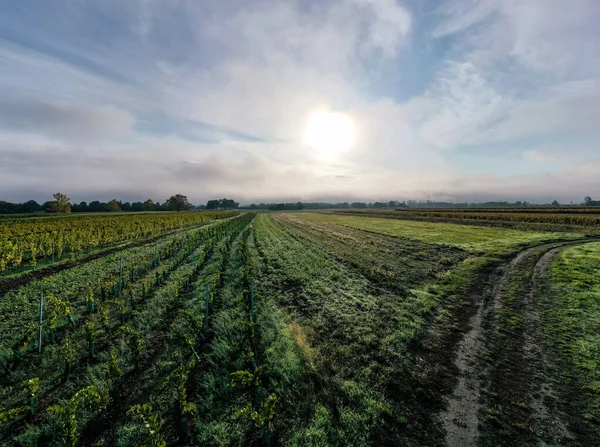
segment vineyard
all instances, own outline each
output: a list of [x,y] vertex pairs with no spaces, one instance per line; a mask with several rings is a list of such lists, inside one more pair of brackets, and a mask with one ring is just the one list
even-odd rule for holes
[[59,260],[67,253],[71,261],[83,252],[117,243],[160,234],[166,231],[201,224],[216,218],[224,218],[235,214],[235,212],[227,213],[176,213],[154,214],[141,213],[132,215],[104,216],[52,217],[0,220],[0,272],[4,272],[7,268],[20,266],[25,260],[34,268],[40,258]]
[[492,225],[555,231],[572,230],[579,229],[588,234],[600,234],[600,207],[532,207],[521,209],[517,208],[467,209],[399,209],[394,211],[388,210],[350,210],[336,211],[336,214],[359,216],[366,216],[397,219],[438,221],[457,223]]
[[[402,445],[413,446],[506,445],[536,445],[539,441],[591,446],[598,435],[600,395],[590,374],[600,369],[594,332],[593,300],[587,300],[589,310],[574,306],[568,297],[584,293],[571,279],[600,284],[580,247],[589,242],[583,232],[534,231],[332,214],[260,214],[217,212],[0,220],[5,273],[20,272],[7,280],[0,302],[0,446],[357,446]],[[551,408],[544,407],[537,384],[558,383],[559,374],[571,378],[569,387],[554,390]],[[536,371],[540,361],[523,340],[555,345],[542,359],[558,367]],[[535,297],[540,293],[542,310],[535,322],[525,301],[514,297]],[[548,270],[538,266],[540,257],[566,247],[560,257],[548,259]],[[559,424],[548,415],[559,415],[564,432],[546,430]],[[473,330],[479,330],[475,343],[462,344]],[[460,363],[464,349],[470,349],[472,362]],[[537,379],[530,384],[515,365]],[[533,360],[519,367],[519,354]],[[576,325],[566,316],[580,312]],[[31,271],[39,258],[48,262]],[[53,268],[52,255],[63,267]],[[19,271],[27,259],[29,272]]]

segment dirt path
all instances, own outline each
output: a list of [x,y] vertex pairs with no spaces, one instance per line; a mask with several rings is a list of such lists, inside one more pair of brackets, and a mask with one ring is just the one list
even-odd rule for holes
[[441,416],[446,433],[446,446],[451,447],[490,446],[504,445],[517,446],[553,446],[573,444],[573,435],[569,430],[566,416],[560,411],[556,390],[552,377],[552,365],[546,353],[540,320],[540,313],[536,296],[546,278],[550,262],[556,254],[567,247],[594,241],[590,239],[583,241],[543,244],[523,251],[498,267],[488,275],[483,290],[474,291],[470,298],[479,305],[469,324],[469,328],[458,347],[455,364],[459,372],[458,380]]

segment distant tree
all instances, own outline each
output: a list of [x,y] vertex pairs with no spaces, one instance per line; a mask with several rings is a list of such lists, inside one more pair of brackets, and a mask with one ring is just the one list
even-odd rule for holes
[[41,206],[42,210],[49,213],[54,211],[53,210],[54,206],[53,207],[54,201],[45,201]]
[[584,199],[584,204],[587,206],[591,206],[593,203],[593,201],[591,197],[590,196],[586,196]]
[[553,200],[555,201],[552,201],[551,205],[554,206],[558,206],[560,205],[558,201],[557,200]]
[[88,210],[88,206],[86,202],[84,201],[83,201],[78,204],[76,204],[72,205],[72,211],[75,212],[87,212]]
[[121,210],[124,211],[131,211],[131,206],[130,202],[124,202],[121,207]]
[[59,192],[54,194],[53,193],[54,200],[52,203],[51,208],[52,212],[61,213],[65,213],[67,214],[71,212],[71,208],[69,203],[70,199],[67,195]]
[[116,199],[112,199],[107,203],[106,207],[109,212],[116,212],[121,210],[121,208],[118,201]]
[[209,200],[206,205],[206,209],[211,210],[217,210],[219,207],[219,200],[213,199],[214,200]]
[[154,203],[153,203],[152,199],[148,199],[143,203],[143,207],[144,211],[152,211],[154,207]]
[[41,206],[34,200],[30,200],[22,204],[22,212],[26,213],[30,213],[37,212],[41,210]]
[[89,203],[88,207],[88,211],[91,212],[101,212],[106,211],[106,203],[101,202],[97,201],[93,201]]
[[0,201],[0,214],[11,214],[18,213],[22,211],[21,207],[17,204],[9,202],[4,201]]
[[350,204],[350,208],[352,208],[363,209],[368,207],[367,203],[361,202],[354,202]]
[[135,202],[131,203],[131,211],[134,212],[138,212],[143,210],[144,205],[143,203],[138,201],[139,202]]
[[166,201],[166,205],[169,210],[174,211],[182,211],[190,209],[192,206],[188,201],[186,196],[179,194],[172,196]]

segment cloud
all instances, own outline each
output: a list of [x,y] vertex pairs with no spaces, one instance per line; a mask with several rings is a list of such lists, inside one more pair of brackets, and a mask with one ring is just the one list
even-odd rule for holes
[[434,38],[440,38],[462,32],[479,23],[485,20],[494,12],[497,7],[498,2],[493,0],[486,1],[472,0],[466,1],[449,1],[444,3],[437,9],[436,13],[445,16],[445,19],[433,30],[432,34]]
[[126,136],[131,130],[133,123],[133,118],[129,113],[112,107],[89,107],[63,102],[54,102],[22,98],[16,99],[1,98],[0,103],[0,129],[19,132],[40,134],[63,141],[78,141],[114,139]]
[[[579,189],[595,185],[592,175],[600,135],[594,120],[600,110],[598,31],[599,10],[594,0],[564,2],[557,0],[451,0],[440,3],[403,0],[286,1],[171,2],[155,1],[61,1],[33,6],[33,0],[22,0],[0,17],[0,189],[14,199],[60,187],[80,199],[164,197],[171,193],[185,193],[194,201],[227,194],[239,199],[260,200],[314,199],[328,197],[365,199],[437,196],[463,198],[506,194],[518,199],[526,190],[533,198],[557,194],[580,196]],[[357,125],[358,143],[337,160],[328,161],[303,145],[305,120],[312,110],[324,105],[350,116]],[[578,156],[565,168],[560,150],[566,147]]]
[[557,163],[561,161],[561,158],[551,156],[545,153],[538,150],[531,150],[523,152],[523,158],[528,161],[540,163]]
[[390,57],[394,56],[406,37],[410,30],[412,25],[412,17],[408,10],[402,7],[394,0],[354,0],[357,4],[366,6],[366,11],[372,18],[368,26],[367,38],[363,44],[362,49],[379,48],[386,57]]

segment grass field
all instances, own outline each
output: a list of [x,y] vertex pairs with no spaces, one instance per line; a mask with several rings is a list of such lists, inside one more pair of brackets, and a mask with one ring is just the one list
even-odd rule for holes
[[493,227],[501,227],[522,230],[569,232],[577,232],[592,235],[600,235],[600,207],[588,206],[577,206],[573,207],[563,206],[546,206],[534,207],[505,208],[403,208],[395,209],[335,210],[334,214],[343,215],[419,221],[442,222]]
[[580,417],[600,422],[600,347],[600,255],[600,243],[592,243],[584,246],[576,246],[565,250],[556,256],[550,270],[552,282],[550,297],[543,300],[543,318],[545,330],[550,341],[560,359],[562,377],[569,382],[574,381],[580,384],[585,391],[586,399],[585,405],[579,408]]
[[505,254],[530,244],[559,239],[566,240],[582,237],[580,233],[566,233],[527,231],[522,231],[499,228],[480,227],[454,224],[416,221],[404,221],[380,218],[367,218],[326,214],[304,214],[304,218],[309,220],[334,223],[372,232],[430,243],[455,246],[474,253],[484,253]]
[[[221,216],[167,231],[128,237],[127,243],[64,261],[59,266],[40,264],[35,272],[7,264],[0,303],[0,426],[0,444],[22,446],[57,445],[340,446],[397,445],[418,446],[501,445],[535,445],[540,442],[577,445],[596,439],[599,416],[598,301],[600,244],[588,242],[582,232],[530,231],[449,223],[310,213],[244,214]],[[562,377],[569,383],[556,389],[556,398],[551,405],[539,398],[538,384],[556,387]],[[559,434],[545,428],[561,424],[566,428]],[[562,415],[557,423],[548,414]],[[43,319],[39,319],[43,293]]]

